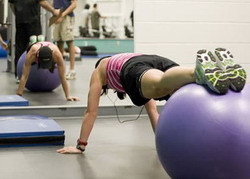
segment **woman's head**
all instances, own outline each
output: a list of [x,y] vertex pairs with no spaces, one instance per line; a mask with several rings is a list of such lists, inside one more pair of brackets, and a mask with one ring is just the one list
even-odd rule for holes
[[40,48],[37,53],[37,59],[39,68],[47,69],[51,69],[53,68],[53,64],[52,51],[48,46],[44,46],[40,47]]

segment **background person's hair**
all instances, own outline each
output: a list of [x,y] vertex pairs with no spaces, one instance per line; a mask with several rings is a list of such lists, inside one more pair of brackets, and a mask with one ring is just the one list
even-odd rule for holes
[[89,3],[88,5],[87,3],[84,7],[84,9],[89,9],[90,7]]

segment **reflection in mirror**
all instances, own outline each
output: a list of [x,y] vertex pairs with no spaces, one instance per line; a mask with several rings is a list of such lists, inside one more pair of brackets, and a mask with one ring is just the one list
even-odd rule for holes
[[[51,92],[32,92],[26,89],[25,90],[23,97],[28,100],[30,106],[46,107],[51,106],[86,106],[90,77],[96,61],[103,56],[126,52],[134,52],[133,31],[133,19],[131,15],[134,8],[134,0],[78,0],[76,9],[74,10],[75,16],[74,34],[75,38],[74,43],[81,58],[76,58],[75,65],[76,79],[68,81],[72,95],[80,98],[80,101],[74,102],[66,101],[62,87],[60,86]],[[9,17],[10,21],[10,25],[8,27],[10,30],[7,41],[12,41],[10,45],[9,53],[6,53],[6,56],[0,58],[1,82],[0,89],[3,95],[11,95],[16,94],[17,87],[16,80],[13,73],[13,64],[15,45],[14,46],[15,34],[15,19],[13,15]],[[127,105],[132,103],[128,98],[122,101],[118,100],[116,102],[116,95],[111,92],[107,98],[107,96],[101,97],[100,106],[113,106],[114,102],[118,105]],[[41,10],[42,16],[41,17],[43,32],[47,39],[51,39],[53,42],[53,27],[48,27],[46,23],[48,19],[47,15],[51,16],[51,14],[45,10]],[[94,4],[98,4],[96,8],[101,16],[99,20],[99,30],[92,27],[91,19],[95,19],[90,15],[94,16]],[[86,29],[84,30],[86,24],[83,18],[86,10],[86,4],[89,4],[88,14],[87,33],[85,33]],[[70,63],[67,57],[67,52],[64,54],[66,67],[66,71],[69,70]],[[8,5],[3,13],[6,15],[11,12],[11,11]]]
[[[78,0],[78,4],[75,12],[78,18],[76,18],[74,32],[77,37],[98,38],[102,39],[105,38],[118,38],[116,39],[133,38],[133,26],[131,14],[133,12],[133,8],[134,0],[100,0],[96,1],[92,0]],[[127,30],[130,33],[126,33],[125,26]]]
[[[75,12],[80,18],[76,18],[74,31],[75,37],[75,45],[80,46],[83,55],[109,54],[125,52],[134,52],[134,47],[133,36],[134,38],[133,20],[134,0],[78,0],[78,5]],[[94,46],[96,49],[96,51],[92,49],[89,50],[85,48],[82,48],[86,46]]]

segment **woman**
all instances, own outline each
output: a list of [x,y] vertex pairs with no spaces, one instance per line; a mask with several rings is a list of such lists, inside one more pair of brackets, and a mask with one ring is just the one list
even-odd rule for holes
[[[167,99],[177,90],[184,85],[195,82],[199,84],[205,84],[209,86],[211,90],[219,94],[225,94],[231,84],[229,76],[231,76],[226,71],[218,67],[217,61],[214,57],[212,53],[205,50],[200,50],[197,54],[196,68],[188,68],[179,66],[178,64],[166,58],[154,55],[145,55],[132,53],[120,54],[114,56],[101,59],[96,63],[96,68],[93,72],[91,77],[88,98],[87,108],[81,128],[80,137],[77,142],[77,147],[65,147],[56,151],[60,153],[82,153],[85,149],[89,136],[94,124],[97,114],[100,96],[109,88],[111,88],[117,91],[119,97],[123,98],[124,93],[128,94],[134,104],[139,106],[144,105],[149,116],[154,131],[155,129],[159,115],[157,111],[155,100]],[[226,63],[223,64],[227,67],[230,67],[231,71],[244,70],[240,67],[235,68]],[[244,81],[238,88],[238,91],[242,89],[245,83]],[[224,55],[222,61],[226,62],[227,60]],[[242,78],[238,76],[236,77],[242,79]]]
[[65,77],[65,67],[62,55],[57,46],[50,42],[38,42],[33,44],[27,49],[27,52],[25,62],[23,67],[23,71],[17,91],[17,94],[21,96],[23,95],[23,93],[30,71],[31,66],[35,63],[38,64],[39,69],[40,68],[47,69],[53,72],[56,63],[56,65],[60,78],[63,89],[65,94],[65,98],[69,101],[79,101],[79,98],[71,96],[70,95],[70,90],[67,81]]

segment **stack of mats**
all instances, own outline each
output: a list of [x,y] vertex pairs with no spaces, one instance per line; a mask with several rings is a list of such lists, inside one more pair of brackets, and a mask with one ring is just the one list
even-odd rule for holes
[[36,146],[59,145],[63,145],[65,139],[64,130],[53,120],[43,116],[31,115],[22,115],[20,116],[0,116],[0,147],[13,147]]
[[6,106],[28,106],[29,104],[28,100],[27,100],[22,97],[18,95],[0,95],[0,105],[1,107]]

